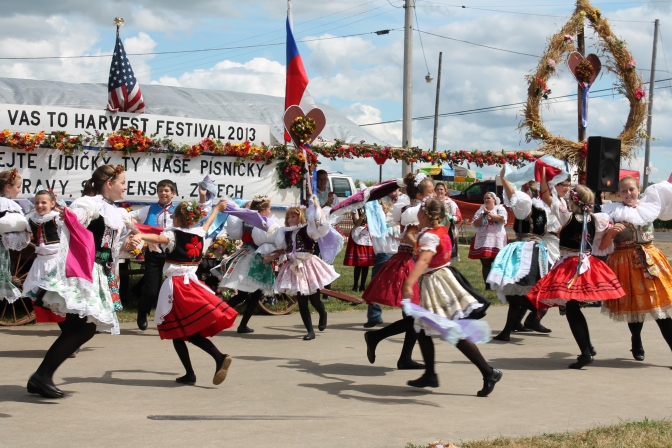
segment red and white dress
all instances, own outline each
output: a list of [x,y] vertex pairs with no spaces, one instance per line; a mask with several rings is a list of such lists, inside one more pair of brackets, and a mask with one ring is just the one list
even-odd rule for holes
[[[481,226],[477,228],[476,234],[472,240],[468,256],[470,259],[495,258],[498,253],[508,242],[505,226],[507,222],[508,214],[505,208],[501,205],[497,205],[493,210],[497,215],[504,218],[503,222],[499,223],[484,219]],[[473,218],[472,223],[483,215],[485,211],[484,205],[478,209]]]
[[375,262],[375,256],[372,239],[366,224],[366,218],[364,214],[364,221],[362,225],[353,228],[349,236],[343,263],[345,266],[362,267],[374,266]]
[[[606,263],[595,257],[591,256],[590,251],[580,254],[580,247],[584,224],[584,215],[578,215],[568,212],[560,214],[560,220],[563,226],[560,232],[560,257],[548,274],[541,279],[527,295],[528,298],[537,309],[546,309],[550,307],[564,305],[570,300],[585,302],[616,300],[626,295],[617,277]],[[588,248],[596,236],[600,237],[610,226],[608,216],[602,213],[592,214],[588,215],[587,232],[588,242],[583,246]]]
[[154,322],[156,323],[161,339],[179,339],[187,340],[189,336],[196,334],[208,338],[234,325],[237,312],[213,293],[211,289],[199,280],[195,274],[203,254],[204,232],[200,226],[193,228],[166,228],[161,235],[169,238],[169,243],[164,246],[166,253],[166,263],[162,271],[166,278],[160,291]]

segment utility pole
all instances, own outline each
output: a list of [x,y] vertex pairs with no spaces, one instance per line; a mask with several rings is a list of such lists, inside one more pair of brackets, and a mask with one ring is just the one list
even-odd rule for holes
[[647,136],[645,144],[645,155],[644,164],[643,183],[642,188],[645,189],[648,185],[650,154],[650,147],[652,127],[652,119],[655,75],[656,64],[659,21],[657,18],[654,23],[654,34],[653,51],[652,56],[649,89],[648,118],[647,116]]
[[[403,103],[402,126],[402,146],[409,149],[412,145],[412,55],[413,9],[415,6],[415,0],[406,0],[405,5],[404,48],[403,85]],[[412,167],[409,163],[402,162],[402,176],[404,176],[412,171]]]
[[435,105],[434,127],[433,140],[433,151],[436,152],[437,148],[438,119],[439,109],[439,104],[440,86],[441,78],[442,56],[442,52],[440,52],[439,57],[438,71],[437,78],[436,96]]

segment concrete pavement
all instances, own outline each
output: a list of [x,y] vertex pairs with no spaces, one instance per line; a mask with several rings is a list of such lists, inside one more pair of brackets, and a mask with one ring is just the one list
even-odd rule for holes
[[[40,325],[0,329],[0,446],[56,447],[60,446],[235,447],[404,447],[407,443],[426,444],[438,439],[451,443],[497,436],[517,436],[581,429],[629,420],[670,418],[672,411],[670,396],[672,355],[654,323],[647,322],[642,333],[647,360],[638,363],[631,358],[628,326],[611,322],[595,308],[587,308],[586,313],[597,354],[595,363],[580,371],[566,369],[578,352],[565,319],[553,308],[543,321],[554,333],[514,335],[511,343],[492,342],[480,348],[487,359],[505,375],[488,399],[474,396],[483,384],[478,371],[451,345],[436,340],[440,388],[429,390],[409,388],[405,383],[421,373],[394,369],[403,338],[394,337],[378,346],[376,365],[369,365],[365,355],[363,312],[330,313],[328,328],[313,341],[300,340],[304,333],[299,316],[255,316],[250,323],[256,333],[242,336],[229,329],[212,340],[221,350],[234,356],[228,379],[220,386],[211,385],[214,362],[198,348],[189,346],[198,379],[197,386],[179,386],[173,381],[183,370],[170,342],[160,340],[153,325],[144,333],[125,323],[120,336],[96,335],[75,359],[69,359],[56,373],[56,384],[68,394],[63,400],[49,400],[27,394],[24,386],[58,332],[56,326]],[[493,307],[487,318],[495,334],[503,327],[507,307]],[[390,323],[398,317],[398,312],[384,311],[384,319]],[[414,359],[422,360],[417,346]]]

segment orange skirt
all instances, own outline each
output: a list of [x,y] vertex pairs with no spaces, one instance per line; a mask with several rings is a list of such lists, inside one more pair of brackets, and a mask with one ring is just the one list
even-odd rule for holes
[[670,317],[670,309],[672,305],[672,268],[664,254],[652,244],[641,247],[616,250],[607,260],[607,264],[613,271],[621,283],[626,295],[620,299],[604,302],[602,312],[616,321],[633,322],[643,322],[647,319],[662,319]]

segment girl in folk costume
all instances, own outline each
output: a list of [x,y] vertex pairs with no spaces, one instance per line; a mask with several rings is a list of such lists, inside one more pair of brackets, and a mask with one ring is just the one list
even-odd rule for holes
[[[248,210],[243,210],[257,216],[258,221],[262,226],[256,227],[244,221],[245,217],[229,215],[226,225],[228,238],[234,240],[242,240],[243,246],[233,254],[223,260],[220,265],[212,269],[212,273],[220,279],[220,288],[236,289],[238,293],[228,301],[229,305],[234,308],[244,301],[246,306],[242,319],[237,330],[238,333],[251,333],[255,331],[247,325],[262,296],[272,296],[275,277],[271,264],[264,263],[263,256],[270,253],[274,250],[275,235],[280,226],[275,223],[271,213],[271,203],[269,197],[256,197],[251,202]],[[235,208],[231,202],[228,208]],[[264,220],[258,219],[260,215]]]
[[29,245],[28,223],[21,208],[14,200],[21,191],[22,180],[16,168],[0,172],[0,189],[2,193],[0,197],[0,232],[2,239],[0,246],[0,296],[6,299],[10,304],[21,297],[21,292],[12,282],[9,250],[20,251]]
[[288,260],[281,268],[277,276],[274,287],[276,293],[285,293],[298,296],[300,314],[307,331],[304,340],[311,340],[315,338],[308,302],[316,309],[319,315],[318,330],[323,331],[327,325],[327,313],[321,300],[319,290],[324,288],[340,276],[332,267],[317,256],[313,255],[313,251],[316,240],[327,235],[330,230],[330,223],[324,216],[316,196],[312,196],[307,216],[304,207],[291,207],[286,211],[285,226],[277,231],[275,243],[277,250],[273,253],[265,257],[264,261],[268,263],[279,257],[283,253],[287,256]]
[[548,273],[551,263],[546,243],[542,239],[547,231],[548,222],[552,212],[549,206],[538,197],[538,191],[535,185],[528,183],[522,191],[518,191],[505,177],[506,167],[503,167],[500,176],[504,190],[504,202],[513,212],[516,219],[513,227],[516,234],[516,241],[508,243],[496,257],[487,280],[491,287],[498,292],[498,298],[509,306],[505,327],[494,339],[502,341],[510,341],[510,335],[522,318],[528,308],[536,315],[537,311],[525,296],[541,278]]
[[[31,231],[31,242],[35,247],[36,257],[23,284],[24,296],[35,297],[38,291],[38,283],[57,265],[60,243],[60,232],[59,227],[62,223],[59,218],[59,213],[55,210],[56,204],[56,198],[53,192],[46,190],[41,190],[35,193],[34,204],[35,209],[26,215]],[[37,306],[33,309],[38,322],[63,322],[65,318],[56,314],[45,308]]]
[[[414,387],[439,387],[438,377],[435,371],[435,353],[431,335],[436,335],[456,346],[481,372],[484,382],[483,388],[476,394],[483,397],[490,394],[502,375],[500,371],[491,367],[483,357],[475,344],[490,341],[490,330],[487,323],[470,319],[462,319],[473,311],[483,306],[460,285],[450,269],[451,247],[450,240],[445,227],[440,224],[445,218],[445,209],[443,203],[437,199],[430,198],[423,201],[418,214],[418,220],[422,229],[418,235],[418,255],[414,268],[404,283],[403,292],[405,298],[402,302],[405,313],[415,318],[415,325],[418,332],[418,340],[425,362],[425,372],[419,379],[410,381],[407,384]],[[411,299],[415,285],[420,280],[421,301],[419,306],[412,303]]]
[[175,379],[178,383],[192,385],[196,383],[196,377],[190,361],[189,352],[185,341],[192,343],[214,358],[216,366],[212,384],[221,384],[226,378],[231,361],[231,357],[220,352],[213,343],[205,338],[214,336],[223,330],[233,326],[237,314],[235,310],[215,295],[209,287],[201,282],[195,274],[202,257],[204,236],[218,213],[226,209],[226,202],[220,202],[202,227],[191,227],[202,219],[203,211],[196,202],[183,202],[176,207],[173,218],[174,227],[164,230],[160,235],[148,234],[141,234],[134,236],[134,240],[142,239],[146,241],[163,245],[166,251],[166,262],[163,272],[166,277],[160,291],[155,320],[161,339],[172,339],[174,348],[186,371],[185,375]]
[[[560,232],[560,257],[548,274],[541,279],[527,295],[536,309],[544,309],[554,306],[566,305],[566,316],[573,335],[581,352],[576,361],[568,367],[577,370],[592,363],[595,352],[591,343],[587,322],[581,310],[581,304],[594,301],[604,301],[615,300],[625,295],[620,282],[606,264],[591,254],[591,245],[595,237],[601,238],[610,225],[607,215],[592,213],[594,193],[586,187],[579,185],[576,190],[570,192],[571,199],[568,212],[559,211],[559,219],[563,226]],[[549,195],[544,168],[541,185],[543,196]]]
[[486,282],[486,290],[490,290],[490,286],[486,281],[495,257],[498,253],[507,243],[507,237],[505,227],[507,221],[508,213],[494,193],[489,192],[484,195],[484,204],[478,209],[473,218],[471,225],[477,229],[476,235],[473,238],[471,244],[468,257],[471,259],[480,259],[482,266],[482,274],[484,282]]
[[446,220],[442,224],[447,226],[452,245],[452,259],[459,262],[459,255],[456,225],[463,220],[462,215],[455,201],[452,200],[447,194],[447,186],[442,182],[437,182],[435,186],[436,197],[443,202],[446,212]]
[[[349,237],[343,264],[346,266],[354,266],[354,281],[352,290],[357,292],[359,283],[359,291],[364,291],[369,270],[375,263],[375,257],[372,240],[367,225],[367,217],[364,208],[352,212],[352,217],[354,225]],[[359,282],[361,276],[361,284]]]
[[[64,393],[53,384],[53,374],[59,366],[83,344],[92,338],[98,330],[119,334],[119,327],[116,312],[121,306],[114,272],[123,240],[132,225],[127,210],[115,206],[114,201],[123,199],[126,188],[126,177],[123,166],[104,165],[97,168],[84,187],[84,196],[75,200],[63,213],[58,263],[38,285],[39,290],[35,297],[35,304],[66,318],[60,325],[62,332],[47,352],[43,361],[28,382],[28,392],[51,398],[60,398]],[[95,253],[90,250],[95,247]]]
[[616,248],[607,260],[607,264],[614,272],[623,286],[626,294],[617,300],[604,302],[602,311],[616,321],[627,322],[631,333],[632,353],[635,360],[643,361],[645,354],[641,338],[641,331],[645,320],[654,318],[668,346],[672,349],[672,269],[665,255],[653,245],[654,234],[653,223],[655,219],[672,220],[672,184],[666,181],[649,186],[639,200],[638,180],[629,176],[619,181],[619,194],[623,202],[603,205],[602,210],[610,215],[615,224],[606,234],[602,240],[600,248],[605,249],[612,241]]
[[[431,178],[422,173],[415,174],[409,173],[403,179],[406,186],[406,193],[413,199],[410,205],[399,207],[397,215],[403,230],[397,253],[386,262],[375,275],[366,289],[362,297],[369,305],[374,303],[396,307],[401,307],[403,284],[415,265],[414,256],[418,226],[418,211],[423,198],[433,196],[434,188]],[[405,333],[404,342],[397,366],[400,370],[425,368],[423,365],[412,360],[412,352],[418,337],[413,327],[414,318],[401,313],[403,318],[379,330],[367,331],[364,335],[367,348],[367,358],[372,365],[375,361],[377,345],[384,339],[398,334]],[[416,284],[410,297],[414,304],[420,302],[420,293],[419,288]]]

